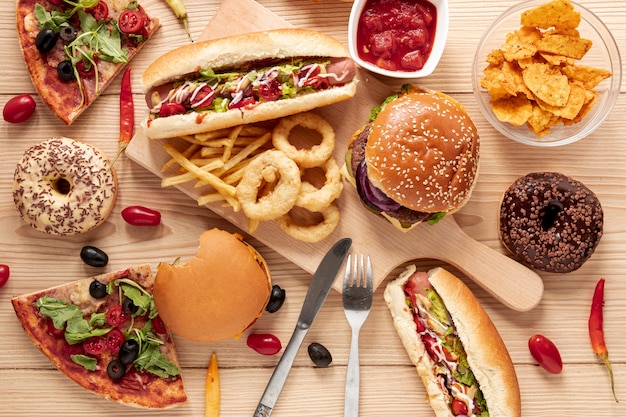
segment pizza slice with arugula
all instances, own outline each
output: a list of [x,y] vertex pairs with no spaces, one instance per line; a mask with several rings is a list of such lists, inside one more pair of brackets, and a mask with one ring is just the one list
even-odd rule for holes
[[187,398],[172,337],[160,319],[153,300],[152,291],[154,280],[150,265],[141,265],[121,271],[103,274],[65,284],[34,293],[13,297],[11,301],[17,316],[30,339],[51,361],[61,372],[81,386],[107,399],[125,404],[153,408],[165,408],[185,403]]
[[158,19],[149,16],[139,3],[128,0],[16,0],[17,33],[24,59],[34,85],[40,97],[65,124],[69,125],[92,104],[154,34],[160,25]]

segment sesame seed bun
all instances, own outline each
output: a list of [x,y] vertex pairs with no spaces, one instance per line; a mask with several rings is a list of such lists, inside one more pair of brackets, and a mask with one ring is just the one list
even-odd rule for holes
[[368,177],[372,184],[398,203],[412,210],[425,213],[454,212],[464,205],[470,196],[477,175],[479,158],[479,137],[475,126],[462,104],[443,93],[413,90],[388,103],[380,112],[373,123],[365,150]]
[[161,317],[168,328],[177,335],[187,339],[202,342],[210,342],[239,336],[261,316],[270,298],[272,285],[269,271],[261,255],[249,245],[245,243],[240,235],[217,229],[212,229],[201,233],[198,254],[183,265],[159,264],[153,290],[155,303]]

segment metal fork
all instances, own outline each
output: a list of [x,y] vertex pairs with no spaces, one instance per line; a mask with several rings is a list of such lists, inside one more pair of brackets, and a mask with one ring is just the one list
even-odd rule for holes
[[369,255],[365,259],[363,255],[355,256],[352,263],[352,255],[349,255],[346,264],[342,296],[345,315],[352,329],[351,345],[348,363],[345,390],[344,417],[358,416],[360,383],[359,356],[358,342],[360,329],[369,314],[371,307],[373,295],[372,274],[372,267]]

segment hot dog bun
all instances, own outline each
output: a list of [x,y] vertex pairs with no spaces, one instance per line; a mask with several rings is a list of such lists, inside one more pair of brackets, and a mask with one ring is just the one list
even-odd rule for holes
[[[444,302],[467,354],[467,360],[485,398],[490,417],[516,417],[521,415],[521,402],[518,381],[509,353],[499,333],[491,320],[471,291],[462,281],[443,268],[436,268],[428,271],[428,280]],[[453,416],[433,373],[433,362],[417,332],[412,313],[407,306],[404,288],[408,280],[416,272],[416,267],[412,264],[395,280],[388,284],[384,293],[384,297],[393,318],[393,324],[407,352],[426,388],[429,402],[438,417]]]
[[[313,30],[294,28],[287,28],[246,34],[193,43],[173,50],[161,56],[146,69],[141,78],[141,82],[144,93],[149,93],[154,88],[180,79],[205,68],[212,68],[216,73],[221,69],[235,69],[247,66],[251,63],[292,58],[314,57],[347,59],[354,66],[346,47],[335,38]],[[274,119],[302,112],[348,99],[356,94],[357,79],[353,77],[349,82],[316,92],[282,100],[261,102],[250,108],[244,107],[223,112],[202,113],[200,118],[195,112],[147,120],[143,125],[148,138],[164,138],[205,132],[238,125]]]

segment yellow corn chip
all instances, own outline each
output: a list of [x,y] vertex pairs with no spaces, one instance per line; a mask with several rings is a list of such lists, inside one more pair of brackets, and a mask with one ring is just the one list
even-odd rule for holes
[[569,82],[567,77],[561,73],[559,69],[546,64],[532,64],[523,70],[522,74],[524,82],[531,92],[541,100],[552,106],[564,106],[569,96],[570,90]]
[[577,28],[581,21],[580,13],[574,10],[574,6],[567,0],[554,0],[547,3],[522,13],[520,21],[521,25],[547,29],[551,27],[564,28]]
[[533,57],[537,51],[536,43],[541,39],[541,33],[538,29],[530,27],[523,27],[516,31],[507,35],[505,44],[502,47],[503,54],[506,60],[511,61]]
[[567,76],[570,81],[578,81],[582,83],[585,88],[590,90],[594,88],[602,81],[612,76],[610,71],[604,69],[587,66],[568,65],[562,68],[562,73]]
[[568,35],[558,34],[546,34],[541,39],[536,42],[535,46],[537,51],[550,53],[580,60],[582,59],[592,46],[592,41],[585,39]]
[[510,98],[497,100],[492,103],[492,109],[494,114],[500,121],[508,123],[514,126],[520,126],[524,124],[532,114],[532,104],[524,95],[518,95],[520,96]]

